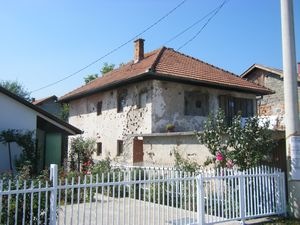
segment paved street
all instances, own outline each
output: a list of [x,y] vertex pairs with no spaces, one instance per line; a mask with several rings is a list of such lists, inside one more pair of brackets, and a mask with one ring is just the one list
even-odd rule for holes
[[[78,208],[77,204],[74,204],[73,209],[70,204],[65,207],[62,205],[59,211],[59,225],[67,224],[68,225],[106,225],[110,224],[131,225],[178,225],[195,224],[197,216],[194,212],[188,210],[178,209],[172,207],[164,206],[152,203],[126,198],[119,199],[107,198],[107,196],[103,196],[103,201],[100,194],[97,201],[90,203],[81,203]],[[238,221],[225,222],[218,224],[231,225],[239,224],[241,223]]]

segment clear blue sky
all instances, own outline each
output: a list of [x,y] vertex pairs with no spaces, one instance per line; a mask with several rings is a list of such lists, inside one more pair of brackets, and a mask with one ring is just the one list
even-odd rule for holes
[[[18,1],[0,1],[0,79],[7,80],[18,80],[30,91],[41,87],[62,78],[88,64],[134,36],[181,2],[182,0],[93,0],[86,1],[59,0],[23,0]],[[240,74],[255,62],[278,68],[282,68],[280,10],[280,0],[230,0],[196,39],[180,51],[235,73]],[[223,0],[188,0],[178,10],[142,36],[145,40],[145,52],[161,47],[166,41],[220,4]],[[131,60],[133,56],[133,44],[130,43],[118,51],[82,72],[59,84],[32,94],[33,97],[40,98],[55,94],[60,96],[83,84],[83,77],[89,74],[98,73],[104,62],[117,64]],[[300,0],[294,0],[297,61],[300,61]],[[176,49],[195,34],[201,27],[203,23],[192,29],[181,37],[170,43],[166,46]]]

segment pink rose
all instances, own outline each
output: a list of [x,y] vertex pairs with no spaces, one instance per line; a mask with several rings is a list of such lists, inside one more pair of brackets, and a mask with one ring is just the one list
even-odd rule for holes
[[216,155],[216,160],[221,161],[223,160],[223,156],[221,152],[219,150]]
[[229,159],[226,164],[227,168],[231,169],[232,167],[233,169],[234,164],[232,160]]

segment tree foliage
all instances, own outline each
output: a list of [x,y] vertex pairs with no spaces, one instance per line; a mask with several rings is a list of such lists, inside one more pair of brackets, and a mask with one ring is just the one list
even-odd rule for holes
[[65,103],[63,103],[61,109],[60,114],[60,118],[65,121],[67,122],[69,117],[69,108],[70,108],[69,104]]
[[89,165],[93,163],[92,156],[95,150],[95,140],[91,138],[84,139],[82,136],[74,137],[71,141],[71,147],[69,155],[70,159],[70,169],[79,171],[83,168],[81,168],[84,164],[89,163],[88,167]]
[[25,100],[29,101],[31,100],[30,96],[30,92],[28,92],[24,86],[19,82],[17,80],[13,81],[3,80],[4,81],[0,81],[0,86],[19,96],[20,97],[24,98]]
[[207,147],[213,156],[207,159],[206,164],[214,163],[218,166],[232,168],[230,167],[236,166],[241,169],[246,169],[270,161],[271,152],[274,147],[275,143],[272,137],[272,131],[268,129],[269,125],[269,122],[260,122],[258,117],[247,118],[243,125],[241,114],[237,115],[233,120],[232,125],[228,126],[225,120],[224,112],[220,110],[215,116],[210,115],[204,127],[204,132],[197,133],[198,140]]
[[11,171],[12,169],[11,147],[11,143],[15,143],[21,147],[22,151],[21,155],[20,156],[16,161],[16,167],[18,171],[22,170],[24,165],[25,166],[29,167],[31,175],[32,174],[37,174],[38,172],[38,167],[39,155],[37,150],[36,152],[36,142],[34,137],[34,132],[32,131],[26,131],[14,129],[7,129],[9,130],[4,130],[0,132],[0,142],[4,144],[7,144],[9,153],[10,167]]
[[86,75],[88,76],[84,77],[85,84],[86,84],[95,79],[98,78],[98,74],[89,74],[91,75]]
[[115,68],[115,64],[108,64],[107,62],[103,64],[103,66],[100,71],[102,75],[103,77],[104,75],[105,74],[111,71]]

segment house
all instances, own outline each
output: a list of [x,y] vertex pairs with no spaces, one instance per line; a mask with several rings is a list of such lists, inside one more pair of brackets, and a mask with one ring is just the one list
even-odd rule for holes
[[[139,39],[134,42],[134,60],[110,72],[104,76],[96,79],[62,96],[59,101],[69,103],[70,108],[69,117],[69,122],[73,125],[78,127],[84,131],[84,136],[95,138],[97,143],[97,151],[94,159],[102,159],[108,156],[121,163],[146,164],[170,164],[174,162],[173,150],[177,149],[186,157],[196,160],[201,163],[205,161],[209,153],[205,146],[200,146],[194,134],[194,130],[201,130],[209,113],[216,112],[219,108],[223,108],[229,120],[239,111],[243,111],[243,116],[252,116],[256,110],[256,96],[272,93],[266,88],[247,81],[229,72],[187,55],[185,55],[170,48],[163,47],[148,53],[144,53],[144,39]],[[166,132],[166,127],[169,123],[175,127],[173,132]]]
[[[254,64],[245,71],[241,76],[242,78],[260,85],[274,91],[274,93],[272,94],[258,97],[257,104],[257,112],[258,116],[268,119],[270,122],[271,128],[275,130],[285,130],[284,120],[284,116],[285,112],[284,107],[284,100],[283,71],[278,69],[258,64]],[[300,97],[300,76],[298,79],[298,97]],[[298,73],[300,70],[300,63],[298,63]]]
[[[49,164],[54,163],[61,165],[67,151],[67,137],[70,135],[74,135],[82,133],[79,129],[61,120],[55,116],[42,109],[5,89],[0,86],[0,103],[1,107],[0,114],[0,131],[11,129],[15,129],[27,131],[34,131],[37,142],[37,146],[36,150],[40,151],[41,161],[37,162],[41,169],[49,166]],[[0,171],[5,171],[9,169],[9,159],[8,150],[6,145],[0,144]],[[12,150],[12,160],[18,157],[22,151],[19,146],[13,143]]]
[[61,113],[62,107],[60,103],[56,101],[58,100],[57,96],[53,95],[40,99],[34,99],[32,100],[32,104],[33,104],[56,116],[60,118],[61,117]]
[[[270,128],[274,130],[274,137],[277,141],[277,145],[273,151],[273,164],[285,171],[287,171],[286,158],[286,149],[285,128],[284,117],[285,113],[284,102],[284,96],[283,71],[279,69],[266,66],[259,64],[254,64],[245,71],[241,76],[244,79],[255,83],[265,87],[273,91],[273,93],[269,95],[259,96],[257,98],[257,115],[263,120],[268,120],[270,123]],[[298,97],[300,100],[300,78],[298,78]],[[300,70],[300,63],[298,63],[298,74]]]

